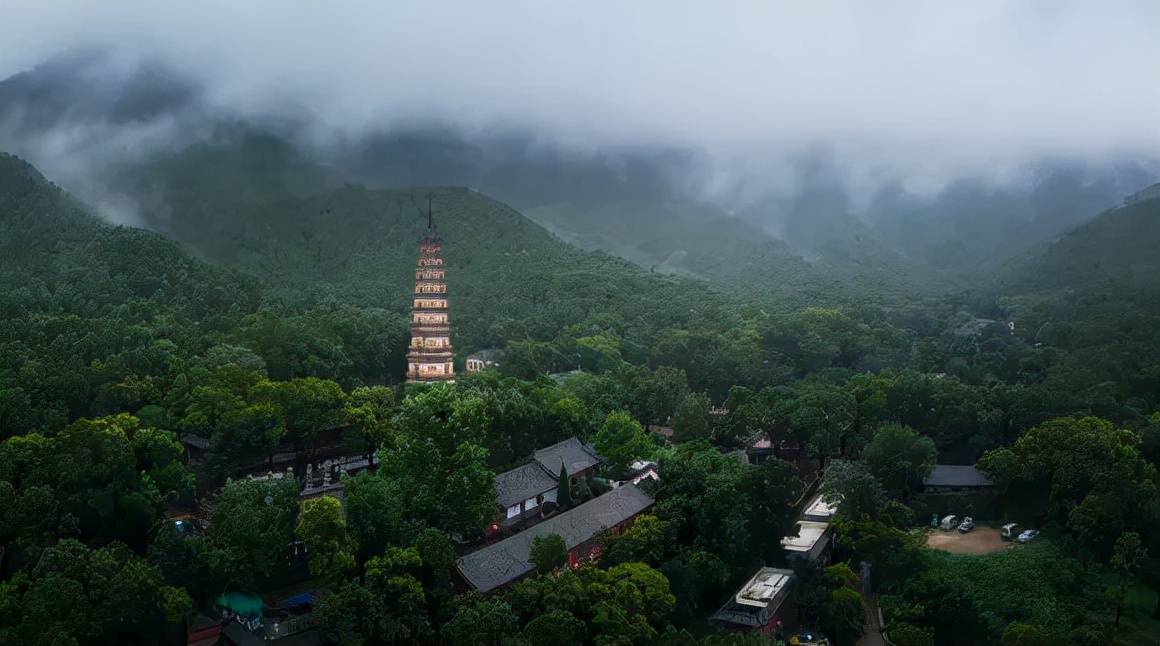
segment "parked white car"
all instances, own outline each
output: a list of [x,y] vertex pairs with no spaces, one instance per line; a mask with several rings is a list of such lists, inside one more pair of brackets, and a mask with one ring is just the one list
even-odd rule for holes
[[940,528],[945,531],[950,531],[956,529],[959,524],[959,520],[957,516],[953,515],[948,515],[941,520]]
[[974,529],[976,525],[972,517],[965,517],[958,527],[958,531],[961,533],[967,533]]
[[1018,542],[1023,543],[1027,543],[1032,541],[1038,537],[1040,533],[1039,530],[1032,529],[1028,529],[1020,533],[1017,538]]

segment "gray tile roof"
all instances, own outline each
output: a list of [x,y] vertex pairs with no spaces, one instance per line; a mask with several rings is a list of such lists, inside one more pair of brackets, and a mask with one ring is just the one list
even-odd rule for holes
[[602,462],[595,452],[573,437],[551,446],[535,451],[534,460],[550,473],[559,474],[561,463],[565,464],[569,475],[572,476]]
[[505,508],[557,488],[557,479],[548,474],[539,464],[533,462],[499,474],[495,476],[496,497],[498,506]]
[[627,484],[497,543],[463,557],[457,561],[457,566],[466,581],[478,592],[487,592],[523,577],[532,571],[534,567],[530,560],[531,545],[535,537],[556,534],[561,536],[570,550],[593,538],[601,530],[615,526],[641,513],[654,503],[653,499],[635,485]]
[[211,442],[209,439],[189,433],[184,433],[180,435],[180,441],[184,444],[191,447],[204,450],[210,448]]
[[930,473],[923,481],[924,486],[947,487],[985,487],[993,485],[992,480],[973,466],[957,465],[935,465]]

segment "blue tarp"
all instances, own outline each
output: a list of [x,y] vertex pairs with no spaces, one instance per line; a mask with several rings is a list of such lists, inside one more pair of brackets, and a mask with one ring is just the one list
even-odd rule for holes
[[278,605],[282,608],[305,605],[313,605],[314,601],[314,592],[303,592],[282,600]]

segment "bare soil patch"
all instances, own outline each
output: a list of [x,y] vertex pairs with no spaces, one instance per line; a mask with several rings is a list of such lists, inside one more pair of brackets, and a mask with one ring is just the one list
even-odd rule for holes
[[979,526],[972,531],[964,534],[957,531],[951,531],[935,530],[927,535],[926,548],[936,549],[956,554],[965,554],[976,555],[990,553],[1011,548],[1015,543],[1002,540],[999,528]]

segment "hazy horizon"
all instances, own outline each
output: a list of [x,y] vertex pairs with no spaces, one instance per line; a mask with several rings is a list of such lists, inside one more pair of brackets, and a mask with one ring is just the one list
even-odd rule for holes
[[341,12],[330,6],[213,2],[164,8],[135,2],[66,2],[16,7],[0,30],[0,78],[19,73],[75,48],[109,48],[109,65],[123,73],[146,61],[158,61],[195,81],[201,104],[256,119],[297,119],[313,141],[324,142],[417,123],[450,125],[470,139],[510,131],[527,132],[580,154],[634,147],[691,151],[700,158],[702,192],[732,193],[757,180],[771,188],[796,181],[781,172],[803,158],[825,157],[852,188],[898,183],[917,193],[932,193],[956,178],[973,177],[1001,184],[1018,181],[1044,160],[1111,165],[1125,162],[1155,165],[1160,139],[1160,85],[1145,82],[1160,56],[1160,5],[1152,3],[1013,2],[991,1],[960,8],[901,2],[815,6],[749,4],[742,7],[661,3],[591,4],[566,8],[525,3],[503,5],[470,3],[363,5]]

